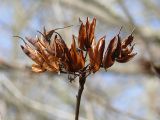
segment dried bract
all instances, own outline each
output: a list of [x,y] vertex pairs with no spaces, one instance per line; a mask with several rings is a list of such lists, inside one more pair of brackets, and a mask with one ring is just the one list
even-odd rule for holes
[[91,47],[91,48],[88,49],[89,56],[90,60],[90,68],[94,73],[99,70],[99,69],[101,66],[103,57],[103,53],[105,46],[105,37],[104,37],[100,38],[100,39],[96,45],[96,43],[94,39]]
[[116,41],[117,43],[116,38],[115,36],[110,42],[106,51],[104,55],[103,62],[103,67],[106,69],[110,67],[114,64],[115,60],[114,53],[115,55],[116,45],[117,47],[116,43],[117,45]]
[[79,31],[78,40],[79,48],[83,50],[87,50],[89,47],[90,49],[94,38],[95,29],[96,25],[96,18],[93,18],[92,22],[90,24],[88,17],[85,25],[80,19],[81,23]]

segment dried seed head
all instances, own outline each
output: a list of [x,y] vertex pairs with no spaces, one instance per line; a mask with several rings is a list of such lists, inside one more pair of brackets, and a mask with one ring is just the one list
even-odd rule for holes
[[[79,34],[77,40],[76,39],[76,38],[73,34],[72,39],[72,43],[70,48],[68,48],[65,42],[59,33],[56,32],[57,29],[62,29],[60,28],[59,28],[48,31],[44,28],[43,33],[39,31],[38,31],[41,35],[42,37],[31,38],[27,37],[25,39],[29,42],[26,42],[23,38],[19,37],[20,38],[24,41],[25,45],[21,47],[24,53],[35,62],[32,66],[32,70],[35,72],[41,72],[48,71],[60,73],[59,72],[72,74],[74,79],[78,75],[84,74],[87,76],[92,73],[98,72],[97,71],[101,68],[99,67],[104,67],[106,70],[113,65],[116,61],[120,63],[124,63],[127,62],[136,55],[136,53],[132,53],[135,44],[132,45],[133,40],[134,38],[132,34],[127,37],[126,39],[122,40],[121,39],[120,34],[121,28],[117,36],[114,37],[109,43],[104,55],[103,57],[103,53],[105,48],[105,36],[99,39],[97,43],[96,44],[95,36],[96,18],[94,18],[90,23],[88,17],[85,24],[80,20],[81,24],[79,30]],[[89,58],[89,64],[87,61],[87,54]],[[78,41],[78,46],[77,48],[76,42],[77,41]],[[84,56],[84,52],[85,54],[86,52],[85,57]]]

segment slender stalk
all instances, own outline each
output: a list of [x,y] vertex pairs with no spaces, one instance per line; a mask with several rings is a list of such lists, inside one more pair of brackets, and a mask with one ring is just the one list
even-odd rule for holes
[[84,86],[86,79],[85,74],[83,74],[83,75],[79,77],[79,88],[78,93],[76,97],[77,98],[76,105],[75,116],[75,120],[78,120],[79,118],[79,113],[81,98],[82,94],[84,87]]

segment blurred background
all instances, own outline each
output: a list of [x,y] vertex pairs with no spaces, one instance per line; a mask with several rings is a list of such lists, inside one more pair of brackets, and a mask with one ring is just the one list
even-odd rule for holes
[[24,38],[26,36],[34,37],[38,34],[37,30],[42,31],[44,26],[48,30],[69,25],[75,25],[72,27],[63,29],[58,31],[61,34],[68,44],[70,43],[72,34],[78,35],[79,23],[79,17],[85,22],[87,15],[90,19],[97,17],[96,38],[98,40],[102,36],[106,35],[106,47],[109,41],[118,33],[121,26],[123,26],[121,33],[122,38],[131,33],[134,28],[134,33],[136,46],[134,51],[138,53],[134,59],[127,63],[123,64],[114,64],[107,72],[103,69],[95,74],[90,75],[87,80],[81,103],[80,115],[82,120],[160,120],[160,81],[159,77],[160,53],[160,0],[76,0],[0,0],[0,81],[0,120],[74,120],[74,112],[78,87],[77,81],[70,83],[66,75],[60,75],[44,72],[46,73],[37,74],[33,73],[30,68],[32,61],[24,54],[20,48],[22,41],[12,36],[18,35]]

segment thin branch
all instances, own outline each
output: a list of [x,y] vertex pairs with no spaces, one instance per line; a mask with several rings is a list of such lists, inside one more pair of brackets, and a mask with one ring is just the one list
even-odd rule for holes
[[86,79],[85,74],[81,74],[83,75],[79,77],[79,86],[78,95],[76,96],[77,100],[75,114],[75,120],[78,120],[79,118],[79,113],[81,98],[82,94],[84,87],[84,86]]

